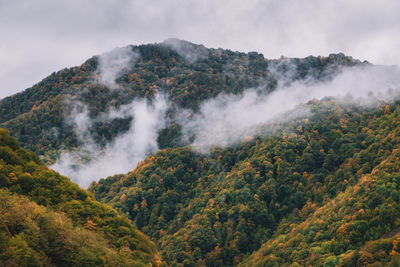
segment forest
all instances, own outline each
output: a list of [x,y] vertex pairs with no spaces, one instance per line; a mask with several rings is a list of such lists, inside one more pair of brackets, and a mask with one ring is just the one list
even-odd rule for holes
[[155,267],[162,264],[154,243],[146,236],[137,230],[127,218],[118,214],[116,210],[95,200],[94,196],[73,183],[69,179],[47,168],[37,155],[30,151],[21,148],[16,140],[6,130],[0,129],[0,261],[3,266],[147,266],[152,263]]
[[[266,59],[257,52],[244,53],[221,49],[212,49],[180,40],[179,51],[163,43],[127,47],[140,56],[115,80],[114,89],[98,82],[101,56],[92,57],[81,65],[56,72],[25,91],[0,100],[0,145],[0,262],[8,266],[353,266],[400,266],[400,100],[396,98],[387,99],[372,94],[373,104],[363,105],[330,97],[311,100],[295,108],[309,111],[306,116],[290,117],[261,125],[258,132],[234,144],[212,147],[208,153],[201,153],[183,136],[180,112],[184,109],[189,119],[199,114],[203,103],[222,94],[241,96],[251,88],[257,88],[259,94],[269,94],[282,87],[298,82],[327,83],[348,68],[372,65],[341,54],[295,58]],[[86,107],[89,118],[93,121],[88,130],[96,146],[104,150],[122,134],[129,131],[133,116],[100,120],[104,115],[137,99],[144,99],[151,103],[159,93],[167,94],[169,103],[164,125],[156,132],[158,151],[150,154],[128,173],[116,174],[92,182],[86,191],[66,177],[47,167],[68,151],[79,151],[84,146],[77,130],[66,120],[76,113],[74,102]],[[81,165],[92,159],[82,158]]]
[[225,149],[216,149],[207,157],[193,153],[189,148],[173,148],[164,150],[145,160],[133,171],[126,175],[118,175],[95,182],[89,188],[99,200],[108,203],[128,216],[140,230],[158,242],[163,258],[172,265],[193,266],[199,265],[214,266],[240,265],[249,266],[309,266],[362,266],[373,263],[377,266],[397,266],[399,258],[397,244],[399,240],[400,228],[398,199],[399,195],[398,159],[400,104],[382,104],[372,109],[363,109],[339,104],[332,100],[308,103],[314,107],[314,116],[307,120],[288,122],[281,126],[280,134]]
[[[183,47],[193,53],[201,51],[207,55],[193,62],[187,60],[175,50],[162,43],[134,46],[130,48],[141,55],[132,69],[122,73],[116,81],[121,90],[112,90],[106,86],[95,82],[98,75],[99,56],[92,57],[80,66],[65,69],[52,74],[40,82],[20,93],[5,98],[0,101],[0,126],[10,130],[24,148],[29,148],[42,157],[46,163],[51,163],[59,157],[61,151],[78,149],[82,144],[73,128],[64,119],[73,113],[74,103],[78,102],[88,107],[90,118],[94,119],[113,108],[117,108],[136,99],[146,98],[151,101],[158,92],[167,94],[171,104],[167,112],[167,125],[158,132],[158,143],[160,148],[187,145],[180,137],[181,126],[177,118],[179,109],[198,110],[201,103],[222,93],[239,95],[249,88],[259,87],[265,93],[274,91],[281,76],[288,77],[287,83],[312,77],[321,81],[329,79],[340,71],[343,67],[367,64],[341,54],[333,54],[326,57],[316,57],[312,56],[302,59],[293,59],[285,58],[270,60],[255,52],[243,53],[220,49],[208,49],[203,46],[181,41]],[[106,121],[97,121],[89,129],[97,145],[104,146],[129,129],[127,127],[132,117],[116,118]],[[273,68],[277,71],[273,74],[268,68]]]

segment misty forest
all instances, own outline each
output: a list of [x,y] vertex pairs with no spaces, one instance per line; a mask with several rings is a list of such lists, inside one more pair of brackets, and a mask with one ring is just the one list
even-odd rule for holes
[[400,67],[375,64],[340,53],[300,58],[284,57],[268,59],[258,52],[237,52],[221,48],[215,49],[177,39],[169,39],[160,43],[119,47],[88,59],[82,64],[55,72],[29,88],[0,100],[0,265],[9,266],[400,266]]

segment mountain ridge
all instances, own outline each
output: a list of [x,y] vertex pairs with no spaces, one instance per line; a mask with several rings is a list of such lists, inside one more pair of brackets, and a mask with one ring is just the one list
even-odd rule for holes
[[[18,139],[24,148],[31,148],[49,164],[70,170],[72,175],[79,174],[91,183],[88,189],[98,202],[105,203],[131,220],[127,224],[135,227],[155,241],[159,254],[153,248],[153,264],[161,264],[160,259],[173,266],[395,266],[399,265],[400,189],[398,173],[400,113],[398,68],[380,67],[339,54],[332,54],[327,57],[284,58],[269,60],[256,52],[244,53],[221,49],[211,49],[174,38],[163,43],[122,47],[89,59],[83,65],[57,72],[25,91],[0,101],[0,127],[5,127]],[[63,209],[82,225],[93,226],[76,214],[85,204],[70,203]],[[16,182],[7,174],[2,179],[26,187],[25,181]],[[110,167],[121,163],[126,164],[121,172]],[[4,193],[5,198],[18,202],[25,201]],[[32,198],[40,204],[40,193]]]
[[[328,57],[308,57],[304,59],[287,59],[267,60],[260,54],[253,52],[247,54],[220,49],[207,49],[207,58],[200,57],[194,61],[188,61],[176,51],[185,50],[180,47],[199,47],[191,43],[175,40],[164,43],[124,47],[138,52],[140,56],[133,68],[122,73],[116,81],[123,89],[112,90],[96,81],[99,56],[92,57],[80,66],[62,70],[51,75],[32,87],[0,101],[0,126],[9,129],[25,148],[29,148],[43,156],[46,161],[52,162],[58,157],[60,149],[72,149],[80,146],[77,136],[64,119],[71,111],[65,99],[78,100],[88,106],[91,118],[110,108],[126,104],[136,98],[153,98],[156,89],[167,92],[172,103],[181,107],[197,110],[201,102],[222,93],[240,94],[247,88],[256,87],[262,83],[267,91],[275,90],[277,80],[268,72],[267,65],[277,64],[278,72],[289,73],[293,80],[302,79],[309,76],[328,76],[339,66],[353,66],[362,62],[340,54],[332,54]],[[110,124],[101,123],[92,129],[96,143],[103,145],[113,140],[115,135],[125,131],[118,121]],[[178,144],[179,123],[172,122],[159,135],[159,144],[161,148]],[[174,111],[171,109],[168,116],[174,120]],[[30,125],[30,121],[34,121],[36,125]],[[30,127],[30,134],[25,134]],[[297,69],[292,71],[293,66]]]

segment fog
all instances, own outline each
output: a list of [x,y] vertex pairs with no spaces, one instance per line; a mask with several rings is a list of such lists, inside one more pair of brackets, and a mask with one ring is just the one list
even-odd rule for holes
[[98,78],[98,82],[112,89],[116,89],[120,87],[118,85],[115,80],[120,77],[124,72],[129,70],[133,67],[135,63],[140,57],[139,53],[133,51],[131,47],[127,46],[122,48],[116,48],[106,53],[104,53],[98,56],[99,65],[97,71]]
[[174,38],[170,38],[166,40],[162,43],[162,44],[172,49],[176,52],[187,61],[191,63],[192,63],[198,60],[198,59],[202,59],[207,58],[208,54],[208,52],[207,48],[201,45],[196,46],[189,42],[181,40]]
[[312,114],[303,108],[294,110],[299,105],[313,99],[321,99],[325,97],[334,97],[339,101],[359,105],[370,105],[383,98],[389,100],[400,91],[400,72],[398,67],[390,67],[366,65],[358,67],[347,67],[341,73],[331,80],[323,82],[315,80],[311,78],[294,82],[287,86],[287,76],[277,77],[279,81],[277,90],[269,94],[262,93],[262,88],[247,89],[244,94],[239,96],[222,94],[213,99],[207,101],[202,104],[198,113],[184,120],[188,116],[183,116],[183,134],[188,139],[193,135],[195,136],[192,146],[198,151],[205,153],[213,146],[223,147],[240,142],[247,137],[260,134],[260,127],[270,122],[286,119],[288,115],[292,118],[308,116]]
[[[78,138],[83,144],[79,151],[74,151],[63,153],[55,164],[49,167],[69,177],[75,182],[83,187],[87,187],[91,182],[100,178],[120,173],[125,173],[132,170],[139,162],[158,150],[157,140],[157,133],[164,125],[164,117],[168,106],[166,97],[159,93],[151,103],[144,99],[134,101],[117,109],[113,109],[100,117],[93,119],[90,118],[87,108],[79,102],[72,104],[76,106],[70,116],[66,118],[67,122],[73,127]],[[117,118],[125,118],[132,117],[133,119],[128,131],[118,136],[104,148],[96,145],[89,131],[91,125],[96,121],[105,121]]]
[[[167,119],[167,111],[172,107],[167,95],[158,93],[152,101],[145,99],[136,99],[130,103],[117,108],[111,108],[95,118],[89,117],[89,109],[82,103],[75,99],[66,100],[66,105],[70,111],[65,118],[65,123],[73,128],[78,139],[82,144],[79,150],[62,153],[56,163],[50,167],[69,177],[80,185],[86,187],[93,181],[112,175],[131,171],[141,161],[158,150],[157,139],[159,130],[164,129],[171,120],[182,126],[182,143],[188,144],[198,153],[208,153],[212,147],[224,147],[236,144],[258,135],[267,136],[269,123],[302,117],[307,117],[312,114],[302,104],[314,99],[321,99],[325,97],[333,97],[340,101],[353,105],[372,105],[382,98],[389,101],[399,93],[400,83],[400,71],[398,67],[380,66],[365,64],[349,67],[343,67],[335,74],[323,79],[315,79],[312,73],[300,80],[295,80],[296,68],[289,60],[284,60],[279,63],[269,65],[269,72],[277,81],[277,88],[272,92],[267,94],[267,82],[256,88],[247,88],[241,95],[221,94],[214,98],[204,101],[196,113],[190,110],[178,109],[177,117]],[[115,82],[124,72],[133,68],[140,55],[132,51],[131,47],[115,49],[99,56],[99,64],[96,72],[99,78],[93,82],[100,82],[111,90],[124,89]],[[104,147],[97,145],[90,131],[95,123],[112,121],[117,118],[132,118],[128,131],[120,134]],[[206,55],[202,46],[194,46],[187,42],[171,39],[163,43],[173,49],[189,62],[193,62]],[[285,64],[285,72],[279,71],[279,64]]]

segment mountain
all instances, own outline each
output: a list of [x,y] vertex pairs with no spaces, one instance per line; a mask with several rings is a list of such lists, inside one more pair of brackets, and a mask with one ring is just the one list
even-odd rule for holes
[[197,111],[201,103],[222,93],[241,94],[248,88],[260,87],[262,91],[269,92],[275,90],[280,76],[291,77],[286,82],[291,82],[312,77],[319,80],[327,79],[339,72],[342,67],[362,64],[360,62],[342,54],[333,54],[328,57],[309,57],[302,59],[291,59],[285,58],[270,60],[255,52],[243,53],[220,49],[210,49],[181,40],[170,39],[162,43],[126,47],[116,49],[102,55],[93,57],[80,66],[62,70],[52,74],[40,82],[22,92],[0,100],[0,126],[9,130],[19,141],[23,147],[28,148],[41,155],[46,162],[50,163],[59,157],[60,151],[76,149],[82,146],[82,141],[71,123],[66,118],[74,116],[77,109],[87,108],[90,119],[95,120],[88,130],[93,137],[95,143],[103,147],[117,136],[128,131],[132,116],[102,120],[98,118],[104,113],[130,103],[136,99],[153,99],[157,92],[166,94],[170,103],[167,113],[167,124],[160,129],[157,140],[160,148],[186,144],[180,137],[181,125],[177,117],[180,108]]
[[109,206],[96,201],[90,193],[74,184],[67,178],[47,168],[37,155],[31,151],[20,148],[18,142],[8,134],[6,130],[0,128],[0,222],[0,261],[3,266],[133,266],[159,266],[161,262],[154,244],[133,226],[128,219],[120,215]]
[[[17,264],[35,260],[44,264],[76,258],[77,264],[131,265],[212,266],[399,266],[400,258],[399,154],[400,142],[400,77],[398,68],[372,65],[341,54],[319,57],[266,59],[256,52],[244,53],[221,49],[211,49],[184,41],[171,39],[161,43],[118,48],[90,59],[80,66],[62,70],[20,93],[0,100],[0,127],[6,128],[21,143],[22,150],[4,130],[0,160],[1,190],[0,197],[7,207],[13,207],[12,212],[5,212],[2,220],[10,224],[2,228],[1,261]],[[41,159],[48,165],[67,174],[82,186],[89,186],[88,191],[81,189],[67,178],[45,167]],[[51,241],[60,231],[59,221],[72,239]],[[64,246],[52,254],[50,243]],[[23,226],[16,219],[15,213],[22,214]],[[38,239],[28,238],[33,228]],[[41,225],[37,217],[49,223]],[[39,157],[25,149],[32,149]]]

